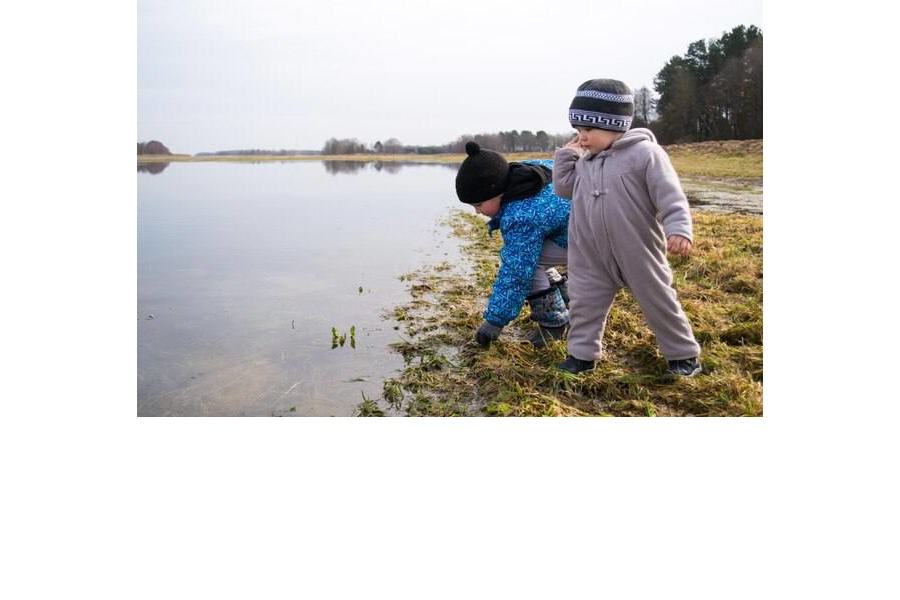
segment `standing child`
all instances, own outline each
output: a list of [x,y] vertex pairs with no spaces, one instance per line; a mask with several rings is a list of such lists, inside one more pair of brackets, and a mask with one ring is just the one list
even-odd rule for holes
[[548,268],[566,264],[567,231],[570,203],[554,194],[552,187],[552,160],[534,160],[508,163],[500,153],[480,148],[476,142],[467,142],[466,148],[467,157],[459,168],[456,179],[456,193],[462,202],[472,205],[477,213],[490,217],[488,224],[489,234],[499,228],[503,238],[503,246],[500,252],[501,263],[482,323],[476,333],[476,342],[485,347],[500,336],[501,329],[518,315],[526,300],[531,308],[531,319],[537,321],[538,327],[528,339],[536,346],[541,347],[549,340],[561,340],[570,320],[560,287],[552,285],[544,271]]
[[594,79],[580,85],[569,109],[569,121],[579,135],[555,153],[554,186],[557,195],[572,199],[568,254],[571,328],[568,337],[568,358],[556,367],[572,373],[592,370],[602,353],[602,336],[615,293],[624,286],[631,290],[656,338],[660,351],[667,360],[669,373],[691,377],[701,372],[700,349],[672,284],[673,280],[665,252],[687,256],[692,249],[692,222],[687,200],[668,157],[650,130],[640,128],[629,131],[634,111],[633,94],[623,82],[609,79]]

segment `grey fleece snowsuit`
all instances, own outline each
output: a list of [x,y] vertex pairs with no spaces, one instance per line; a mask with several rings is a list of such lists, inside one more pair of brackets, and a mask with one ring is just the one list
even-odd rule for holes
[[568,335],[568,354],[583,361],[601,358],[603,329],[615,295],[622,286],[630,289],[655,335],[661,352],[668,361],[699,356],[700,350],[672,284],[673,279],[666,256],[666,239],[675,233],[692,241],[692,221],[687,201],[668,156],[648,129],[638,128],[629,131],[606,150],[595,155],[586,154],[581,158],[574,149],[562,148],[556,151],[553,172],[554,189],[558,196],[572,199],[568,236],[568,263],[570,303],[570,331]]

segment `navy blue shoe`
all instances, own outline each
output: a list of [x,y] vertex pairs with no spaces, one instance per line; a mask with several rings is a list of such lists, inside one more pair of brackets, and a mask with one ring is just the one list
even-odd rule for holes
[[667,372],[672,375],[686,377],[694,377],[702,372],[702,368],[697,356],[691,358],[678,360],[668,361],[668,367]]
[[562,363],[557,364],[555,368],[574,374],[576,374],[593,370],[595,366],[595,362],[578,359],[570,355],[567,355],[567,359]]

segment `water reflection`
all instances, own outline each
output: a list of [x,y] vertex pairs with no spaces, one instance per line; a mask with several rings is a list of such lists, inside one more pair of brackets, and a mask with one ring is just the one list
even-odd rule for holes
[[406,161],[359,161],[337,160],[323,160],[322,162],[327,172],[334,175],[339,174],[355,174],[362,171],[371,170],[378,172],[385,172],[391,174],[397,174],[405,167],[420,167],[425,166],[429,167],[440,166],[455,170],[459,168],[459,163],[429,163]]
[[404,164],[397,162],[389,162],[377,161],[373,163],[373,168],[377,171],[384,171],[388,173],[395,174],[399,172],[402,168]]
[[145,172],[153,174],[157,174],[160,173],[168,167],[171,164],[167,162],[161,163],[143,163],[137,162],[137,172]]
[[334,175],[339,174],[354,174],[367,168],[368,163],[360,161],[329,161],[323,161],[323,164],[327,172]]
[[[431,163],[407,161],[378,161],[324,160],[322,162],[327,172],[334,175],[339,174],[354,174],[364,171],[384,172],[391,174],[397,174],[405,167],[430,167],[439,166],[456,171],[460,163]],[[156,162],[148,163],[137,162],[137,172],[144,172],[152,174],[158,174],[164,171],[171,163],[167,162],[160,163]],[[243,164],[264,164],[272,161],[242,161]]]

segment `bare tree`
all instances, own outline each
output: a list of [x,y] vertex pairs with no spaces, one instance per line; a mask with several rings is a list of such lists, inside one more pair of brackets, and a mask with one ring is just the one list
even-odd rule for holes
[[655,111],[655,99],[650,89],[643,85],[634,92],[634,127],[646,127],[656,118]]

